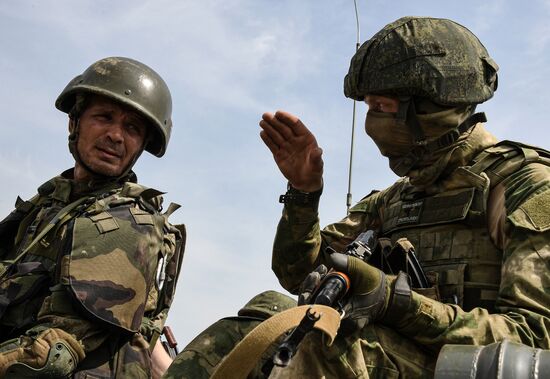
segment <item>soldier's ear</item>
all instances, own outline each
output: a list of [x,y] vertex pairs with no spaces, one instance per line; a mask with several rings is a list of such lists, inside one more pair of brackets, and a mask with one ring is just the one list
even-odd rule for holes
[[74,119],[70,117],[69,116],[68,127],[69,133],[72,134],[74,132],[76,123]]

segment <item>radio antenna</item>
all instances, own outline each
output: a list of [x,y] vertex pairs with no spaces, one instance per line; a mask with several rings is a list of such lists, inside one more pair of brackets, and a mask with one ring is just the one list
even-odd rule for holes
[[[354,136],[355,132],[356,112],[356,100],[353,100],[353,108],[352,119],[350,153],[349,163],[348,178],[348,190],[346,200],[347,214],[349,214],[349,211],[352,204],[352,195],[351,191],[352,179],[352,170],[354,150]],[[357,0],[354,0],[354,5],[356,21],[356,53],[360,46],[360,27],[358,10],[357,5]]]

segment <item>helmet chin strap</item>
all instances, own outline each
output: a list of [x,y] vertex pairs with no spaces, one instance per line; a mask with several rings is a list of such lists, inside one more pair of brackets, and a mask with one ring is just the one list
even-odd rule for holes
[[109,179],[113,179],[116,181],[127,176],[133,167],[137,160],[141,155],[147,142],[147,139],[138,153],[134,157],[120,175],[114,176],[106,175],[98,172],[93,169],[82,160],[78,151],[78,143],[80,123],[80,118],[76,117],[71,119],[74,124],[74,128],[70,133],[68,139],[69,149],[72,155],[76,162],[92,175],[94,179],[102,180]]
[[475,113],[475,106],[472,107],[470,115],[459,125],[454,129],[434,140],[428,142],[418,120],[414,97],[409,96],[399,97],[399,101],[398,110],[396,116],[397,121],[409,128],[414,139],[413,146],[408,154],[399,159],[394,161],[391,165],[392,170],[399,176],[404,176],[422,160],[427,154],[431,154],[441,149],[452,145],[464,133],[477,123],[487,121],[484,113]]
[[398,98],[399,102],[396,118],[410,129],[412,134],[414,138],[413,142],[415,146],[422,146],[426,145],[426,139],[424,133],[416,116],[416,108],[413,96],[404,96]]
[[391,168],[398,176],[405,176],[423,157],[427,153],[426,144],[426,139],[416,115],[416,107],[412,96],[403,96],[398,98],[399,102],[396,117],[397,122],[404,126],[409,128],[412,134],[414,139],[413,143],[414,147],[410,150],[408,154],[392,163]]

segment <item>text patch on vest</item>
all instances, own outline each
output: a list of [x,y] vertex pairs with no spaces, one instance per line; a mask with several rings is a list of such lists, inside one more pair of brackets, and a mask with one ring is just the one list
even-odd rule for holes
[[434,225],[454,222],[465,219],[467,215],[474,198],[475,189],[470,188],[447,192],[441,195],[410,201],[399,201],[389,207],[382,226],[383,233],[387,233],[400,228],[412,226],[417,226]]

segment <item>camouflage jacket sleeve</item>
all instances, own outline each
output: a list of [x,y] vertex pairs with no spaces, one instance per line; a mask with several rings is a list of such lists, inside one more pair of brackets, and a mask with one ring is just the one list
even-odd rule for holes
[[272,268],[283,287],[292,293],[297,294],[299,287],[306,275],[312,271],[320,264],[324,263],[324,249],[329,245],[338,251],[342,250],[360,234],[376,222],[376,210],[378,206],[379,193],[374,191],[349,210],[350,214],[339,222],[329,225],[322,230],[320,228],[317,204],[311,206],[285,205],[281,219],[278,226],[274,244],[272,260]]
[[441,303],[427,298],[413,292],[413,299],[408,315],[397,325],[404,334],[427,346],[432,346],[435,350],[448,343],[484,345],[507,338],[514,341],[545,349],[550,349],[549,329],[550,325],[550,167],[539,164],[530,164],[510,176],[493,189],[491,197],[496,193],[503,202],[500,215],[496,214],[497,224],[496,239],[503,249],[502,277],[496,307],[498,313],[490,314],[487,310],[477,307],[467,313],[458,306]]

